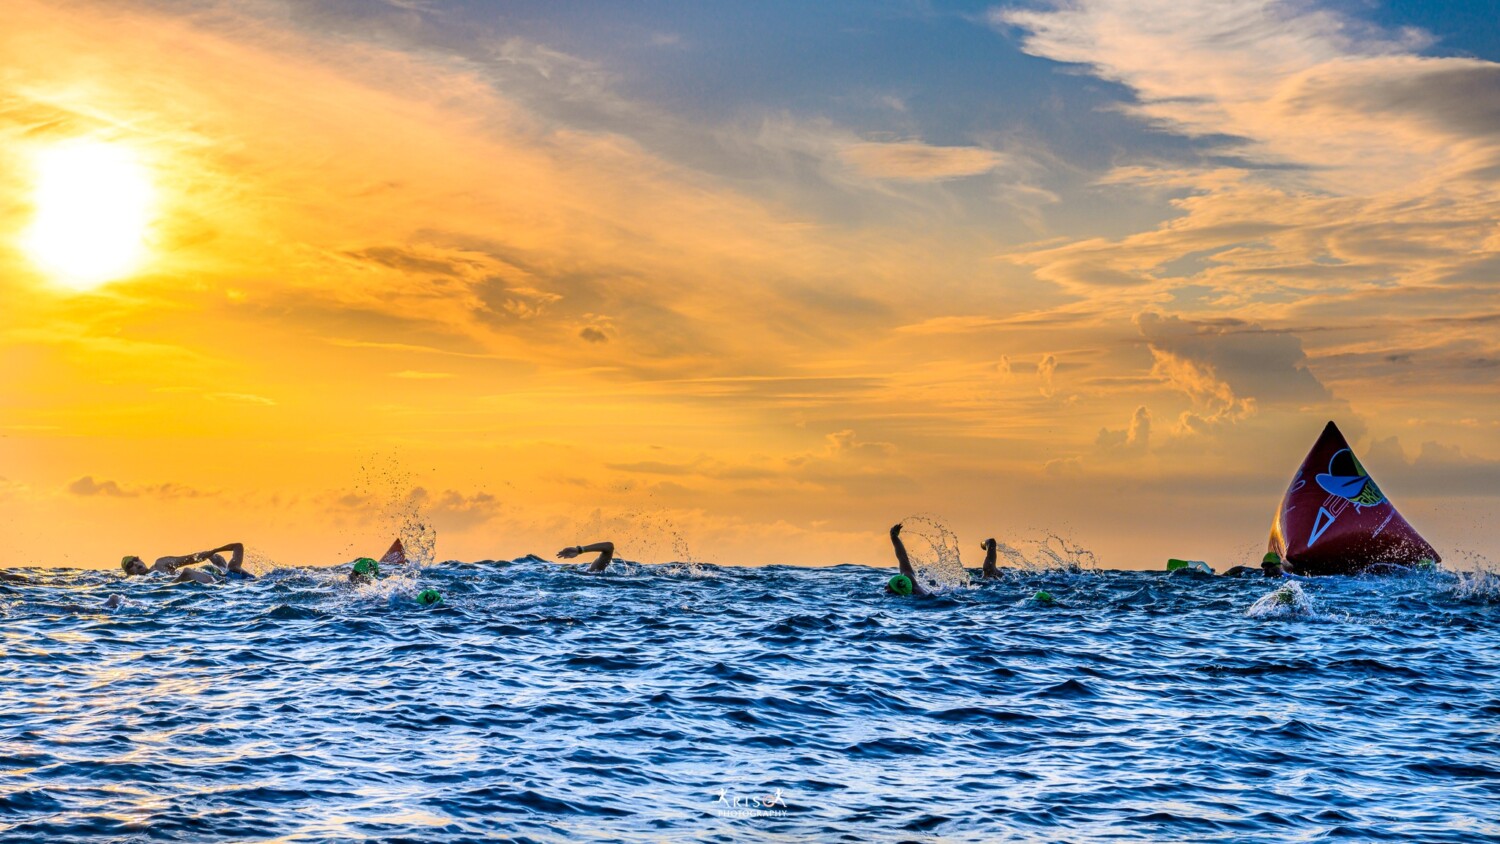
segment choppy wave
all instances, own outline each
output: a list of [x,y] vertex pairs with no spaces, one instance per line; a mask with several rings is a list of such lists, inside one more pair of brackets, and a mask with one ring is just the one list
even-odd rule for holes
[[[1321,579],[1278,593],[1275,582],[1094,570],[1057,544],[997,581],[917,600],[883,595],[886,571],[860,567],[734,569],[699,563],[618,565],[600,576],[536,559],[425,566],[355,589],[335,570],[285,569],[253,582],[207,586],[66,570],[22,570],[35,584],[0,584],[0,840],[22,842],[78,840],[583,840],[1302,841],[1326,839],[1462,842],[1500,838],[1500,671],[1493,575]],[[412,600],[420,588],[438,588],[446,601],[424,609]]]

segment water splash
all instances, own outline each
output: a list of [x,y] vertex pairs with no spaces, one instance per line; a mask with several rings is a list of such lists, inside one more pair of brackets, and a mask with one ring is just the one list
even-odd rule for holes
[[388,456],[376,455],[368,458],[358,471],[350,497],[361,501],[375,513],[361,522],[377,526],[373,531],[362,530],[359,538],[350,543],[347,550],[351,557],[362,556],[379,557],[393,537],[401,540],[409,563],[417,567],[434,563],[437,531],[424,513],[430,496],[426,489],[416,484],[414,475],[402,465],[399,456],[393,454]]
[[1273,619],[1310,618],[1317,616],[1311,600],[1297,582],[1288,582],[1257,600],[1246,612],[1246,616],[1253,619]]
[[1455,599],[1465,603],[1484,604],[1500,603],[1500,575],[1491,570],[1480,569],[1472,572],[1454,572],[1455,579],[1451,593]]
[[691,563],[702,562],[695,558],[685,533],[663,510],[637,511],[625,511],[606,516],[601,510],[596,510],[577,530],[578,541],[588,543],[607,540],[614,542],[618,554],[632,560],[649,563]]
[[967,587],[971,580],[969,572],[964,567],[956,534],[934,516],[917,514],[904,518],[902,535],[915,572],[924,587],[935,592]]
[[1020,570],[1030,574],[1056,573],[1061,574],[1076,574],[1098,570],[1098,561],[1096,555],[1086,548],[1053,533],[1046,533],[1041,539],[1018,542],[1014,545],[997,542],[997,563],[1008,568]]

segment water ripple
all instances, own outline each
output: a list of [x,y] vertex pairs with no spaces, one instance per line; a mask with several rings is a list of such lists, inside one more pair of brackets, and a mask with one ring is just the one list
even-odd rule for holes
[[[271,840],[543,841],[775,840],[1110,841],[1500,840],[1500,744],[1493,727],[1500,703],[1495,584],[1475,577],[1316,580],[1279,599],[1263,581],[1031,569],[930,600],[885,597],[885,573],[860,567],[733,569],[704,565],[624,566],[601,577],[526,559],[436,565],[356,589],[326,570],[281,570],[250,584],[173,586],[101,572],[31,571],[37,586],[0,585],[0,838],[7,842]],[[427,586],[444,593],[444,604],[424,610],[412,598]],[[1030,600],[1041,589],[1056,597],[1055,607]]]

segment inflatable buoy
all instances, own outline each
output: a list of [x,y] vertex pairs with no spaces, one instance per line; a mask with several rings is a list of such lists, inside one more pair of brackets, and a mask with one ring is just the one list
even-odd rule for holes
[[404,547],[400,539],[398,537],[379,561],[382,565],[403,565],[408,562],[405,554]]
[[1190,575],[1213,575],[1213,569],[1206,563],[1201,561],[1170,558],[1167,562],[1167,571],[1174,574],[1179,573]]
[[1267,559],[1275,554],[1291,572],[1302,575],[1354,574],[1380,564],[1416,566],[1424,560],[1441,561],[1436,551],[1399,513],[1354,454],[1336,425],[1330,421],[1300,466],[1280,504],[1270,534]]

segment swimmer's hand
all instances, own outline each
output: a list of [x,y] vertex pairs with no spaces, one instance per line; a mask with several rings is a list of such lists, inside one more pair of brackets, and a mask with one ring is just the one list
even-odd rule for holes
[[572,546],[562,549],[556,553],[556,557],[563,559],[570,559],[575,558],[581,554],[583,550],[581,546]]
[[898,523],[890,529],[890,536],[894,538],[898,537],[901,531],[903,526],[901,523]]

